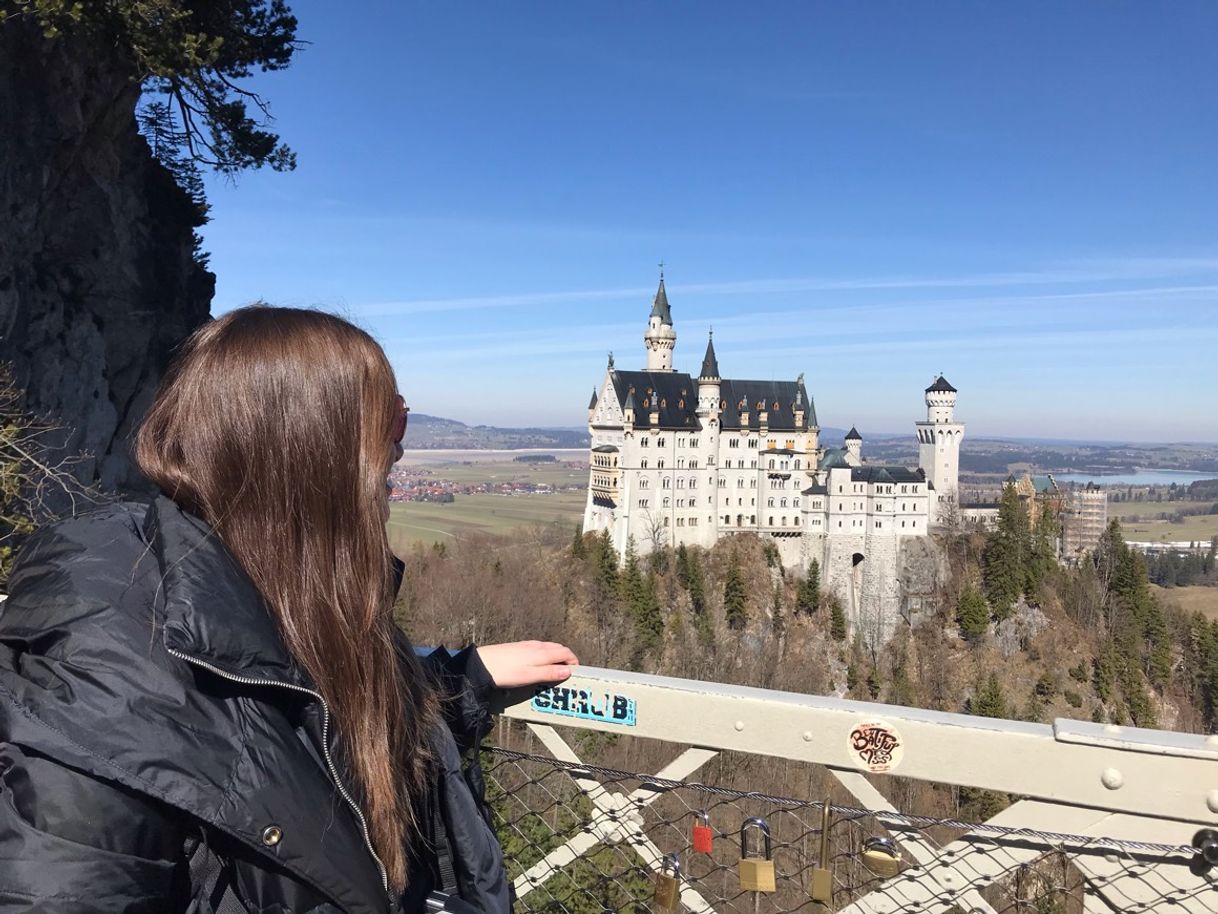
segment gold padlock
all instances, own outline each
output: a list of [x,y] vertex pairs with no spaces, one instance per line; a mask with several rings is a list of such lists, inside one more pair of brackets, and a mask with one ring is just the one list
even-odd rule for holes
[[[772,844],[770,830],[764,819],[757,817],[747,819],[742,825],[740,832],[741,858],[739,865],[739,877],[742,890],[749,891],[772,893],[776,891],[776,881],[775,866],[772,857]],[[752,828],[758,829],[763,836],[764,858],[750,856],[747,833]]]
[[653,902],[656,909],[665,912],[677,912],[679,896],[680,866],[679,860],[676,854],[671,854],[664,859],[661,870],[655,874]]
[[901,869],[901,856],[894,841],[890,838],[884,837],[871,837],[864,840],[863,844],[862,861],[867,868],[877,875],[887,879],[897,876]]
[[829,832],[831,824],[831,808],[828,798],[823,803],[822,811],[819,858],[817,867],[812,870],[811,879],[811,900],[827,905],[831,904],[833,891],[832,872],[829,868]]

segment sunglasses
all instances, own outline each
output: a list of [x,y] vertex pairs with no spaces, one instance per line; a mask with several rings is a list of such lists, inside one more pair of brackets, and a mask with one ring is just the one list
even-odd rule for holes
[[408,422],[409,408],[401,395],[397,395],[397,399],[400,412],[395,422],[392,440],[394,444],[401,444],[404,438]]

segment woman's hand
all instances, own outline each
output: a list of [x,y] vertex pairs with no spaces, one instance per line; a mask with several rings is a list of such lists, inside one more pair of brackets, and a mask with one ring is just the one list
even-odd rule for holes
[[509,688],[562,682],[571,675],[573,666],[579,662],[575,654],[564,645],[552,642],[532,641],[515,642],[477,647],[478,654],[497,687]]

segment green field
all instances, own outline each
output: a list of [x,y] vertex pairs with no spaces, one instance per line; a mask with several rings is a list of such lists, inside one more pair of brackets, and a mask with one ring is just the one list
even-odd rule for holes
[[1194,612],[1199,611],[1211,619],[1218,619],[1218,587],[1194,586],[1167,588],[1151,585],[1152,590],[1164,603],[1176,605],[1187,612]]
[[529,482],[554,486],[567,486],[575,484],[586,487],[588,480],[588,470],[553,464],[531,464],[511,462],[479,463],[479,462],[430,465],[426,467],[432,478],[449,480],[461,484],[520,482]]
[[417,542],[429,543],[445,541],[472,534],[504,535],[516,530],[559,521],[573,528],[582,518],[586,496],[582,490],[545,495],[538,494],[513,496],[484,494],[456,496],[456,501],[449,504],[418,502],[392,504],[388,526],[391,546],[402,548]]

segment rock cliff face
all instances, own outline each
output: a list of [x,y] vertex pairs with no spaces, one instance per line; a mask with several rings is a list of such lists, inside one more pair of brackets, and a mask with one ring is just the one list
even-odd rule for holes
[[10,361],[32,411],[53,416],[72,429],[66,447],[93,455],[79,468],[83,480],[110,489],[140,487],[128,455],[128,438],[151,401],[173,348],[208,316],[215,278],[193,258],[192,230],[198,222],[197,212],[139,135],[135,117],[140,85],[114,50],[68,34],[48,41],[25,21],[0,23],[0,360]]

